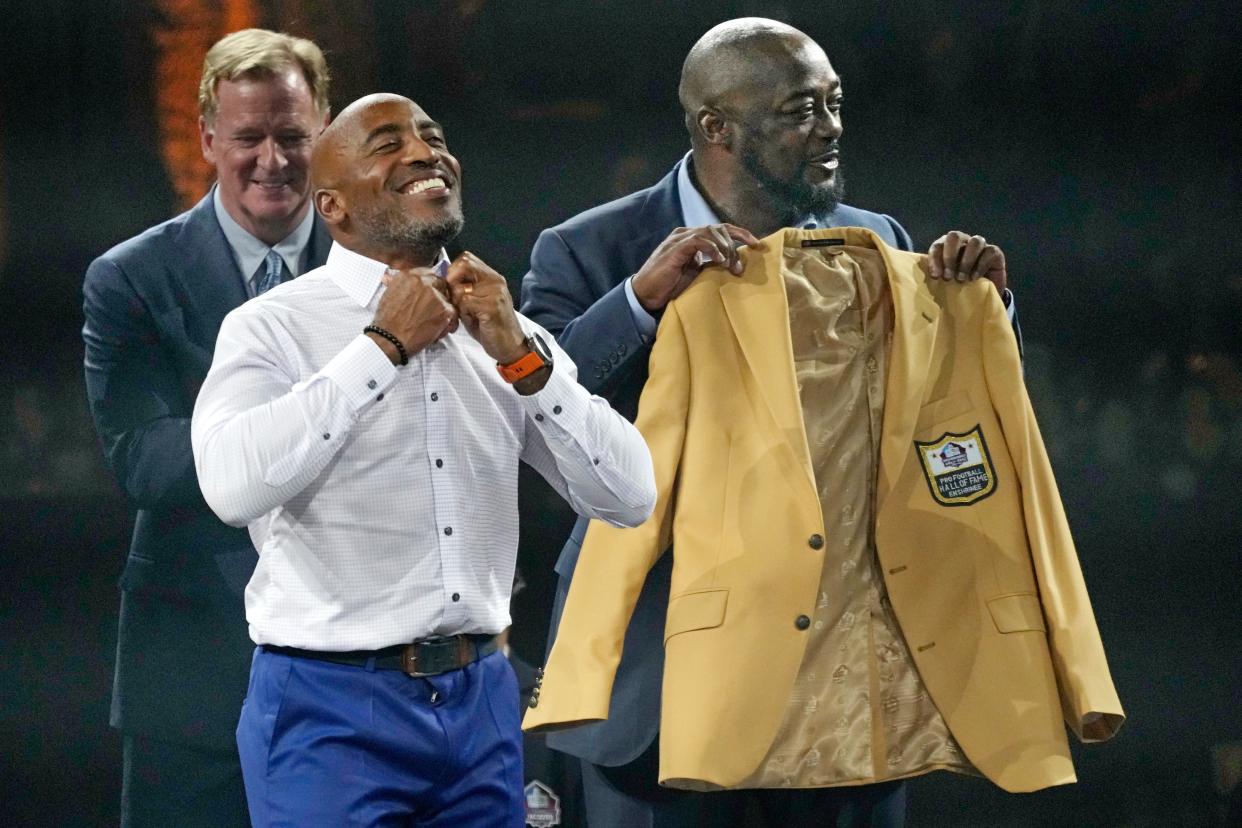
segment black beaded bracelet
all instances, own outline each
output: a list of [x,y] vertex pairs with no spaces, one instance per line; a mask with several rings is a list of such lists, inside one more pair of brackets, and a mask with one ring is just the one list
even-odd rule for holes
[[398,351],[399,357],[399,364],[403,366],[408,364],[408,354],[403,344],[394,334],[387,330],[374,325],[368,325],[363,330],[364,333],[374,333],[386,339],[392,343]]

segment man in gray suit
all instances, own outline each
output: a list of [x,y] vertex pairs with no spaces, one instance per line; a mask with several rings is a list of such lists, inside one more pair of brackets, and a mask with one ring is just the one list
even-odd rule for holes
[[253,28],[223,37],[207,54],[199,91],[201,151],[216,170],[217,184],[194,208],[110,249],[90,265],[84,283],[85,374],[90,408],[109,465],[137,512],[134,533],[120,584],[122,595],[111,721],[123,737],[122,825],[130,826],[249,826],[235,735],[253,648],[246,627],[242,593],[258,558],[246,530],[227,527],[208,508],[199,489],[191,450],[190,419],[196,396],[211,363],[217,334],[224,315],[251,297],[324,262],[332,240],[309,206],[311,147],[328,120],[328,72],[321,50],[311,41]]
[[[804,33],[774,21],[746,18],[723,23],[706,33],[691,50],[684,64],[679,92],[692,151],[657,184],[579,215],[539,235],[522,288],[522,312],[553,333],[578,366],[580,381],[631,420],[635,417],[659,314],[710,262],[737,269],[736,244],[748,244],[785,226],[868,227],[893,247],[912,250],[911,238],[893,217],[841,204],[842,84],[821,49]],[[668,553],[649,573],[627,631],[606,721],[547,735],[548,747],[580,758],[590,828],[735,825],[753,797],[776,824],[834,824],[837,811],[850,811],[860,824],[899,825],[904,814],[903,782],[815,791],[692,793],[657,786],[658,728],[671,557]],[[963,280],[984,277],[994,282],[1012,311],[1003,252],[980,237],[954,231],[938,239],[929,249],[933,276]],[[552,621],[555,632],[587,523],[580,520],[556,564],[559,581]]]

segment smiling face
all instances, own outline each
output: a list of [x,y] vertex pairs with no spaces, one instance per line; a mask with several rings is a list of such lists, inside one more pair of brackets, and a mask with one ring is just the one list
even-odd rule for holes
[[734,113],[737,135],[735,147],[739,177],[748,178],[750,187],[766,192],[777,212],[790,221],[829,212],[839,201],[843,185],[838,141],[842,133],[841,109],[843,97],[840,80],[820,48],[808,40],[768,63]]
[[316,155],[316,204],[323,217],[350,248],[381,261],[423,264],[459,233],[464,223],[461,205],[461,169],[458,160],[448,151],[443,129],[416,104],[399,96],[381,95],[361,100],[343,112],[331,129],[330,144]]
[[322,129],[327,116],[316,109],[310,89],[301,71],[291,68],[280,73],[255,75],[220,81],[217,88],[218,103],[213,119],[200,119],[200,133],[203,155],[216,169],[220,198],[229,215],[251,234],[272,246],[290,234],[307,213],[310,190],[309,162],[314,139]]

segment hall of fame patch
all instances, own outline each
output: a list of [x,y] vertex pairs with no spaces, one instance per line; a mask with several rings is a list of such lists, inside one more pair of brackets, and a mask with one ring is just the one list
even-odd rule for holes
[[561,800],[551,787],[537,779],[529,782],[525,787],[524,791],[526,804],[526,825],[535,828],[550,828],[561,825],[562,815]]
[[957,506],[970,505],[991,495],[996,490],[996,476],[980,425],[976,426],[965,433],[946,433],[932,442],[914,441],[933,500],[945,506]]

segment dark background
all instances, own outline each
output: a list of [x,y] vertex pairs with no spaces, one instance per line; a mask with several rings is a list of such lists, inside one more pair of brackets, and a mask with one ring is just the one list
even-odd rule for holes
[[[1115,742],[1076,751],[1080,784],[1027,796],[1005,795],[981,780],[932,774],[912,786],[911,826],[1147,826],[1223,824],[1224,792],[1242,769],[1242,614],[1239,610],[1242,472],[1242,262],[1237,239],[1242,200],[1239,146],[1240,16],[1232,3],[1003,2],[568,2],[279,2],[245,2],[260,24],[312,37],[330,52],[336,110],[365,91],[388,90],[410,95],[442,122],[465,171],[466,245],[518,284],[537,231],[587,207],[657,180],[688,147],[675,95],[679,63],[694,40],[716,21],[756,13],[794,23],[822,43],[845,85],[843,160],[851,204],[895,215],[923,248],[947,228],[982,233],[1005,249],[1027,341],[1027,380],[1054,463],[1120,695],[1131,719]],[[94,255],[181,209],[159,144],[157,55],[167,31],[195,27],[190,1],[6,3],[0,7],[0,550],[0,820],[7,824],[106,825],[117,821],[120,737],[106,727],[119,574],[129,536],[129,509],[102,468],[81,385],[80,278]],[[541,512],[542,495],[524,492],[522,567],[529,585],[514,601],[516,649],[529,661],[540,662],[552,584],[550,569],[565,530],[564,510]]]

